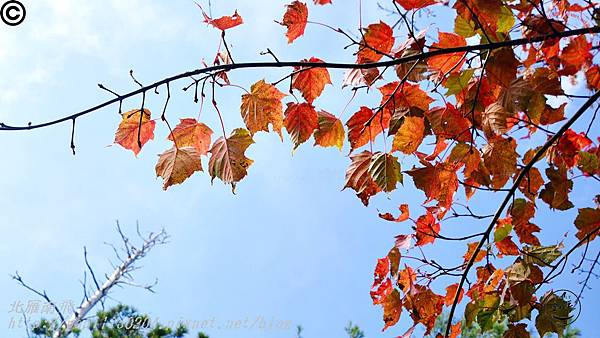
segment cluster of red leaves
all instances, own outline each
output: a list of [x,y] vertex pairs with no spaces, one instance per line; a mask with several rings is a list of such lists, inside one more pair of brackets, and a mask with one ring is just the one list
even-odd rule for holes
[[[520,155],[518,132],[524,129],[526,139],[543,130],[549,138],[554,134],[546,128],[566,119],[566,103],[553,108],[547,96],[563,96],[562,77],[583,73],[589,90],[600,90],[600,67],[594,63],[595,52],[588,36],[580,35],[563,44],[557,38],[525,44],[520,52],[510,47],[481,51],[473,57],[466,51],[454,51],[394,66],[397,80],[385,81],[378,67],[347,70],[341,87],[377,87],[381,102],[377,108],[362,106],[344,122],[334,114],[315,108],[315,102],[333,82],[325,62],[315,56],[301,61],[307,65],[294,68],[290,76],[290,93],[299,92],[304,101],[283,102],[287,96],[274,84],[259,79],[241,98],[240,112],[245,125],[211,143],[212,130],[201,122],[186,117],[168,135],[174,146],[159,156],[156,174],[164,179],[164,189],[184,181],[195,172],[203,170],[201,156],[209,156],[209,175],[233,186],[245,177],[253,161],[244,155],[255,133],[274,131],[283,139],[282,128],[287,131],[295,149],[313,137],[317,146],[341,148],[348,142],[350,162],[343,187],[353,190],[365,206],[374,195],[395,191],[407,173],[416,188],[424,193],[424,213],[411,219],[408,204],[401,204],[398,218],[387,212],[379,215],[384,221],[414,223],[413,232],[396,236],[395,245],[386,256],[377,262],[371,294],[374,303],[383,307],[384,330],[396,324],[405,310],[415,323],[403,337],[408,337],[419,323],[425,326],[428,335],[444,307],[468,297],[464,319],[467,324],[475,321],[486,330],[494,320],[509,317],[509,337],[518,336],[524,331],[521,321],[529,317],[533,308],[541,312],[536,325],[540,334],[561,329],[544,318],[545,305],[558,301],[544,295],[546,303],[539,301],[534,293],[544,281],[543,270],[560,256],[561,245],[542,246],[537,235],[542,229],[533,222],[542,201],[552,210],[568,210],[574,208],[569,196],[573,188],[573,172],[577,169],[586,177],[600,176],[600,149],[585,133],[569,129],[544,154],[547,165],[527,168],[537,149],[531,149]],[[393,59],[421,53],[467,46],[467,39],[477,37],[482,43],[507,41],[509,32],[519,27],[523,37],[533,38],[565,31],[567,20],[585,11],[584,7],[555,0],[551,20],[538,15],[533,1],[511,4],[498,0],[469,0],[456,2],[453,7],[456,12],[454,32],[439,32],[436,42],[428,43],[425,33],[412,34],[398,44],[396,30],[381,20],[362,28],[360,41],[356,41],[356,64],[371,64],[386,58]],[[432,275],[406,265],[400,270],[401,250],[410,250],[413,238],[418,248],[440,240],[446,216],[456,208],[460,186],[467,201],[480,191],[504,191],[524,168],[528,170],[517,191],[523,196],[514,199],[505,216],[494,224],[492,244],[483,249],[479,242],[467,242],[463,265],[451,271],[462,271],[467,262],[486,264],[476,267],[476,280],[467,290],[459,289],[458,284],[447,286],[445,295],[437,295],[430,286]],[[148,110],[125,112],[114,141],[138,155],[144,144],[154,137],[155,123]],[[289,44],[303,36],[308,22],[309,6],[301,1],[293,1],[286,8],[281,24],[287,28],[285,35]],[[600,225],[600,209],[596,206],[580,208],[574,222],[577,240],[594,240]],[[242,18],[236,13],[213,20],[204,12],[205,22],[223,31],[242,24]],[[435,0],[395,0],[405,11],[418,11],[442,2]],[[504,269],[496,268],[489,262],[492,257],[516,256],[516,261]],[[398,155],[414,157],[415,166],[403,172]],[[375,140],[392,138],[391,149],[372,150]],[[451,337],[460,335],[459,323],[452,326]],[[330,4],[329,0],[314,0],[317,5]],[[229,84],[225,71],[217,75]],[[434,93],[443,95],[443,101],[434,99]],[[423,89],[432,84],[435,90],[428,92]],[[230,63],[229,56],[217,60]]]

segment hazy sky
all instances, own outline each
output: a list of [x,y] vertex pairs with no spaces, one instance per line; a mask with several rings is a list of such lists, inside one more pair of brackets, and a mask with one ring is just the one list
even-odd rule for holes
[[[112,294],[115,299],[135,306],[164,322],[214,320],[219,327],[236,320],[256,323],[253,329],[206,329],[210,337],[294,337],[296,324],[305,327],[304,337],[343,337],[343,328],[350,319],[361,326],[369,337],[379,336],[383,324],[379,307],[373,307],[369,294],[375,260],[388,252],[395,234],[411,232],[408,224],[390,224],[377,218],[377,209],[391,211],[404,201],[418,206],[424,197],[409,184],[388,196],[378,195],[366,209],[350,190],[342,192],[347,150],[312,148],[310,140],[292,154],[289,138],[282,143],[276,134],[258,133],[247,155],[255,161],[247,178],[238,185],[236,196],[217,179],[212,186],[207,173],[197,173],[184,184],[164,191],[154,172],[157,155],[167,148],[167,128],[158,121],[155,141],[145,146],[137,159],[130,152],[111,144],[120,118],[114,106],[77,120],[75,158],[69,149],[70,124],[30,132],[0,133],[2,166],[0,223],[4,230],[0,252],[0,332],[6,337],[24,337],[23,329],[8,327],[21,317],[10,310],[14,302],[26,303],[37,298],[21,288],[8,276],[16,270],[32,285],[44,289],[60,303],[70,300],[78,303],[82,297],[83,245],[87,246],[92,264],[100,274],[111,272],[112,251],[104,242],[119,243],[114,221],[118,220],[133,237],[137,221],[146,232],[164,228],[172,235],[170,243],[149,254],[136,276],[139,283],[160,279],[154,295],[138,289],[119,289]],[[96,87],[99,82],[116,91],[123,92],[136,88],[127,75],[131,68],[143,84],[174,74],[199,67],[202,59],[213,60],[220,32],[205,25],[193,1],[130,0],[126,1],[24,0],[28,12],[26,22],[17,27],[0,26],[0,121],[9,124],[39,122],[75,112],[111,97]],[[258,53],[270,47],[281,60],[297,60],[314,56],[330,61],[354,61],[350,51],[343,51],[346,41],[325,28],[309,25],[304,36],[288,47],[283,28],[272,21],[282,19],[284,1],[212,1],[214,16],[229,15],[237,8],[246,23],[227,32],[235,61],[270,60]],[[312,19],[356,32],[358,21],[358,0],[335,1],[334,6],[310,7]],[[316,105],[347,120],[360,104],[376,103],[378,96],[359,98],[342,114],[352,92],[339,90],[343,72],[331,71],[335,87],[329,86]],[[241,90],[226,87],[216,92],[227,130],[242,126],[239,110]],[[178,90],[189,82],[184,81],[171,85],[174,95],[167,115],[173,125],[179,117],[197,116],[198,110],[191,93]],[[573,213],[536,219],[559,241],[558,235],[572,230]],[[260,79],[277,80],[285,71],[232,71],[231,80],[246,87]],[[575,325],[589,333],[596,326],[594,310],[600,303],[593,290],[586,295],[583,313]],[[453,244],[425,250],[440,261],[453,262],[462,259],[466,246]],[[372,1],[363,1],[362,20],[367,24],[381,17],[393,23]],[[147,104],[157,118],[164,102],[164,87],[159,95],[150,94]],[[213,108],[206,106],[200,118],[216,131],[220,128]],[[396,337],[409,327],[410,318],[405,312],[399,324],[385,333],[386,337]],[[261,328],[260,323],[291,324],[288,329]],[[124,103],[125,110],[140,106],[138,97]],[[568,277],[557,286],[572,286],[580,277]],[[589,199],[573,195],[573,202],[588,205]],[[447,26],[443,10],[436,20]],[[475,205],[494,209],[489,198],[487,204]],[[468,224],[482,229],[485,224]]]

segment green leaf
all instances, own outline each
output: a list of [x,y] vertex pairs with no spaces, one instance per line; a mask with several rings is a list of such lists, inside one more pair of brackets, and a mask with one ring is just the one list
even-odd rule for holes
[[456,34],[460,35],[466,38],[472,37],[476,34],[475,29],[475,23],[472,21],[468,21],[462,17],[463,16],[458,15],[455,20],[454,30]]
[[498,32],[506,33],[510,31],[513,27],[515,23],[515,19],[513,14],[511,10],[507,7],[502,5],[498,20],[497,27]]
[[585,173],[590,174],[595,174],[599,170],[600,166],[600,162],[597,155],[587,152],[582,151],[579,153],[579,157],[577,165],[580,170]]
[[398,158],[390,154],[378,152],[373,157],[369,168],[369,172],[374,180],[383,191],[388,192],[395,190],[398,182],[402,184],[403,180],[401,169]]
[[455,95],[466,89],[474,73],[474,69],[467,69],[458,74],[451,74],[447,79],[444,85],[448,90],[446,95]]
[[494,234],[494,243],[499,242],[506,238],[511,232],[513,228],[513,224],[509,223],[507,225],[506,223],[503,227],[497,228],[495,229]]

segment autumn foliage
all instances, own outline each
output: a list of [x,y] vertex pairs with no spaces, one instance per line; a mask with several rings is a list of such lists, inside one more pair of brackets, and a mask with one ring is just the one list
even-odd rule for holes
[[[240,124],[228,132],[224,125],[210,127],[193,118],[185,118],[172,128],[167,123],[169,146],[158,158],[156,174],[164,180],[164,189],[183,182],[194,173],[203,171],[234,187],[247,176],[254,161],[245,155],[257,132],[274,133],[283,140],[285,129],[294,150],[314,138],[314,146],[349,149],[345,181],[339,186],[353,191],[366,207],[374,195],[387,194],[410,185],[421,191],[422,205],[408,205],[406,200],[398,200],[399,211],[381,212],[378,216],[398,227],[399,234],[388,254],[376,262],[371,298],[383,311],[383,331],[395,326],[403,315],[409,316],[414,324],[403,337],[408,337],[418,325],[428,333],[445,307],[454,315],[457,304],[464,308],[463,323],[477,322],[484,332],[494,322],[509,318],[507,337],[525,337],[523,323],[533,322],[540,334],[563,331],[569,317],[557,317],[556,306],[570,306],[546,287],[574,251],[593,245],[600,228],[600,196],[585,196],[586,205],[575,205],[572,192],[578,184],[589,184],[597,192],[600,170],[600,155],[595,102],[600,96],[600,68],[598,58],[600,8],[592,1],[414,0],[394,0],[380,20],[363,24],[355,35],[321,22],[311,26],[312,11],[333,11],[332,0],[288,2],[277,21],[282,27],[281,37],[291,44],[300,39],[309,39],[317,27],[338,38],[348,40],[355,62],[343,64],[313,56],[285,65],[269,50],[275,61],[259,64],[235,64],[224,36],[228,29],[244,29],[243,12],[212,19],[202,9],[200,18],[223,36],[214,63],[198,73],[189,87],[196,89],[196,99],[211,98],[215,113],[221,116],[214,94],[220,87],[235,85],[226,73],[233,68],[287,67],[290,73],[285,79],[259,78],[239,97]],[[137,156],[145,144],[153,139],[157,115],[144,108],[123,113],[114,141]],[[572,226],[562,225],[574,247],[564,247],[561,237],[543,244],[541,235],[546,225],[536,223],[537,212],[561,212],[577,208]],[[342,119],[341,112],[320,106],[319,99],[326,89],[356,92],[362,91],[379,102],[375,108],[360,102],[349,102],[350,115]],[[442,241],[458,241],[465,254],[456,257],[457,265],[443,266],[420,250]],[[434,26],[419,32],[420,21],[440,11],[451,14],[452,31],[443,31]],[[500,201],[488,215],[472,211],[469,203],[492,195]],[[469,235],[455,236],[444,226],[453,219],[469,220]],[[460,333],[460,322],[449,322],[446,336],[457,337]],[[331,71],[345,67],[344,80],[336,82]],[[568,89],[568,81],[581,83],[582,90]],[[366,0],[362,6],[376,6]]]

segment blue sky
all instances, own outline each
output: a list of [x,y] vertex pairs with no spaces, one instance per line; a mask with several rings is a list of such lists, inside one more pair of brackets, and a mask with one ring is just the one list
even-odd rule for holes
[[[70,125],[66,124],[29,133],[0,133],[2,164],[0,223],[4,230],[0,254],[0,331],[11,337],[25,336],[22,330],[7,328],[12,318],[20,317],[8,311],[15,301],[27,302],[37,298],[15,284],[8,275],[17,270],[31,285],[46,289],[54,299],[79,301],[82,295],[79,283],[84,271],[83,246],[87,246],[95,270],[109,273],[111,250],[104,242],[118,243],[115,219],[133,236],[137,221],[146,232],[164,227],[172,237],[168,245],[156,249],[143,263],[144,268],[136,274],[137,282],[160,280],[154,295],[138,289],[115,290],[114,299],[133,305],[164,322],[183,320],[212,320],[224,324],[230,320],[290,321],[293,327],[287,330],[207,329],[211,337],[293,337],[296,324],[305,327],[305,337],[343,337],[343,328],[350,319],[360,325],[369,337],[381,336],[381,310],[371,304],[369,293],[376,258],[384,256],[393,244],[393,235],[410,232],[409,225],[393,225],[377,219],[377,209],[394,211],[401,202],[419,205],[424,197],[409,184],[390,195],[378,195],[366,209],[350,190],[342,192],[347,150],[311,148],[309,141],[292,154],[289,138],[282,143],[276,134],[258,133],[247,155],[255,161],[248,177],[238,185],[237,196],[217,180],[212,186],[206,173],[196,174],[184,184],[162,191],[162,182],[154,177],[155,156],[168,148],[166,127],[158,123],[155,141],[145,146],[138,158],[117,146],[110,146],[120,118],[114,106],[77,121],[75,158],[69,150]],[[220,33],[202,23],[201,14],[192,1],[117,1],[40,0],[24,2],[29,13],[24,24],[14,28],[0,26],[0,54],[0,121],[15,124],[43,121],[80,110],[111,97],[96,87],[97,82],[121,93],[135,88],[128,75],[130,68],[144,84],[200,65],[201,58],[213,59]],[[347,41],[321,27],[308,25],[306,35],[288,47],[283,28],[272,21],[281,19],[285,7],[283,1],[214,1],[213,15],[230,15],[236,8],[245,20],[244,26],[227,31],[235,61],[269,60],[258,53],[270,47],[281,60],[296,60],[314,56],[330,61],[354,61],[350,52],[341,52]],[[376,95],[358,97],[345,113],[341,113],[352,93],[339,90],[343,72],[331,71],[335,87],[329,86],[315,105],[346,119],[361,105],[371,105],[379,99]],[[358,24],[358,1],[335,1],[335,6],[311,7],[311,19],[355,31]],[[226,87],[216,92],[227,130],[242,126],[239,110],[241,91]],[[190,94],[174,90],[188,84],[184,81],[172,86],[174,95],[167,115],[173,124],[181,117],[196,116],[198,109]],[[266,76],[271,82],[285,75],[285,71],[234,71],[229,76],[235,83],[246,86]],[[538,223],[551,228],[549,239],[570,230],[574,213],[537,218]],[[584,311],[575,325],[590,333],[599,301],[590,295],[584,301]],[[465,247],[452,244],[425,251],[442,261],[453,262],[464,254]],[[375,4],[363,4],[362,21],[368,24],[383,16]],[[200,119],[219,131],[215,112],[207,105]],[[151,94],[146,102],[157,117],[165,97]],[[388,337],[400,335],[410,323],[405,312],[399,324],[384,334]],[[139,107],[139,98],[124,102],[124,109]],[[589,205],[589,198],[573,195],[574,202]],[[579,280],[577,275],[560,282],[568,286]],[[448,24],[443,10],[437,14],[442,26]],[[462,232],[459,221],[448,232]]]

